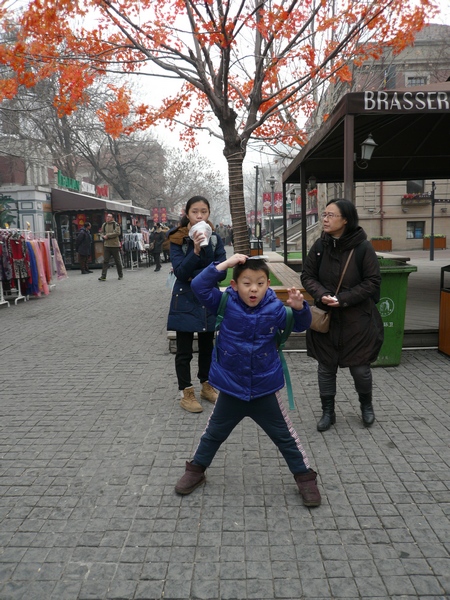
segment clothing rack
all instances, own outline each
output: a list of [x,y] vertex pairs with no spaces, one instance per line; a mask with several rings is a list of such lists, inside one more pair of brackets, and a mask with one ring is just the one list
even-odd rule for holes
[[[2,305],[6,304],[8,308],[10,305],[9,301],[5,300],[4,298],[3,289],[3,285],[1,281],[0,282],[0,305]],[[3,245],[3,242],[0,241],[0,245]]]
[[[122,249],[125,255],[127,263],[127,270],[130,271],[137,270],[140,268],[139,264],[142,260],[140,262],[140,253],[144,251],[144,246],[143,237],[142,233],[124,233],[123,236],[123,242]],[[135,252],[135,258],[133,257]]]
[[[23,295],[21,289],[20,283],[20,279],[15,279],[17,284],[17,288],[11,288],[10,293],[4,296],[4,298],[8,297],[12,298],[15,294],[12,294],[13,290],[17,290],[17,294],[14,300],[15,305],[17,305],[18,301],[23,300],[25,303],[28,299],[28,297]],[[12,233],[13,235],[17,234],[20,235],[29,233],[29,230],[25,230],[11,227],[7,229],[0,229],[0,232]],[[8,304],[9,307],[9,301]]]
[[[52,277],[56,272],[55,258],[52,252],[52,247],[50,242],[52,237],[55,237],[55,232],[52,230],[49,231],[35,232],[29,229],[23,229],[12,227],[5,229],[0,228],[0,233],[9,233],[13,235],[20,235],[27,241],[45,238],[48,238],[51,262]],[[3,289],[3,285],[0,281],[1,294],[0,295],[0,305],[6,303],[10,307],[10,302],[6,298],[12,299],[15,295],[14,302],[16,306],[21,299],[25,302],[30,299],[29,295],[23,295],[21,288],[21,279],[13,278],[16,283],[16,287],[11,287],[10,294],[4,294]],[[56,283],[47,283],[49,291],[51,291],[56,287]]]

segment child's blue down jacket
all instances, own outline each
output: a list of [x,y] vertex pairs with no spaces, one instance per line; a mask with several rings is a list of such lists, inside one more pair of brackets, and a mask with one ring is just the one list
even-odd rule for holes
[[[261,302],[255,307],[249,307],[240,299],[236,291],[228,286],[227,291],[229,295],[219,333],[217,334],[209,378],[209,383],[220,391],[247,401],[276,392],[284,386],[284,378],[282,366],[277,349],[275,337],[278,329],[284,329],[286,324],[286,311],[284,305],[276,296],[273,290],[269,288]],[[217,314],[222,293],[215,287],[223,272],[217,270],[215,263],[210,265],[192,281],[192,290],[198,298],[213,314]],[[308,304],[304,301],[304,307],[301,311],[294,310],[294,331],[303,331],[310,326],[311,316]]]

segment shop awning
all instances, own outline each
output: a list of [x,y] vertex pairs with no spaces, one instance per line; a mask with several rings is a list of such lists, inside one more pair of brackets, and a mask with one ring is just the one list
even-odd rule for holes
[[[346,181],[345,170],[351,171],[353,181],[401,181],[411,179],[446,179],[450,177],[450,81],[442,83],[394,90],[368,91],[346,94],[338,103],[328,119],[299,153],[283,174],[283,183],[300,183],[300,166],[307,182],[313,175],[318,183]],[[360,158],[360,145],[371,133],[377,146],[365,169],[360,169],[354,162],[354,154]],[[345,168],[345,159],[349,164]]]
[[[300,184],[302,213],[306,214],[306,191],[309,180],[314,179],[318,183],[344,183],[344,197],[353,200],[355,182],[450,179],[450,81],[425,86],[411,87],[394,90],[370,90],[346,94],[338,103],[325,122],[283,173],[282,178],[285,198],[285,184]],[[370,161],[361,164],[361,145],[371,133],[376,146]],[[302,252],[306,257],[306,219],[302,218]],[[284,201],[284,253],[287,257],[286,209]]]
[[56,188],[52,188],[52,211],[59,211],[88,210],[101,210],[124,213],[136,215],[150,216],[150,211],[146,209],[128,204],[77,193],[62,189]]

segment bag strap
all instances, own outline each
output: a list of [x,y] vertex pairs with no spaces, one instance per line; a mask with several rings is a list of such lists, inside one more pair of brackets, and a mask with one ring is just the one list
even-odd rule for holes
[[222,293],[216,317],[215,327],[215,331],[218,331],[220,327],[222,321],[224,317],[225,309],[228,299],[228,294],[226,291]]
[[292,331],[294,324],[294,319],[293,312],[291,307],[285,307],[286,311],[286,323],[284,331],[277,330],[276,336],[276,340],[278,348],[278,353],[281,361],[286,383],[286,387],[288,396],[289,409],[293,410],[295,407],[294,403],[292,385],[288,368],[283,352],[284,346]]
[[345,265],[342,273],[336,290],[335,295],[337,295],[341,286],[342,282],[348,266],[354,251],[353,247],[352,250],[350,252]]

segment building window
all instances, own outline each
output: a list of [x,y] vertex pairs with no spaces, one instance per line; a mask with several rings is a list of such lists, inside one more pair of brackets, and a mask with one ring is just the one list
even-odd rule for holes
[[423,180],[408,180],[406,183],[406,193],[409,194],[419,194],[424,193],[425,185],[425,181]]
[[385,69],[384,74],[384,78],[383,85],[384,89],[396,89],[396,70],[395,66],[392,65]]
[[421,239],[424,237],[425,223],[424,221],[419,221],[415,222],[411,221],[407,221],[407,226],[406,235],[407,239]]
[[407,80],[407,86],[417,86],[426,85],[427,83],[427,77],[425,76],[415,76],[409,77],[408,75]]

